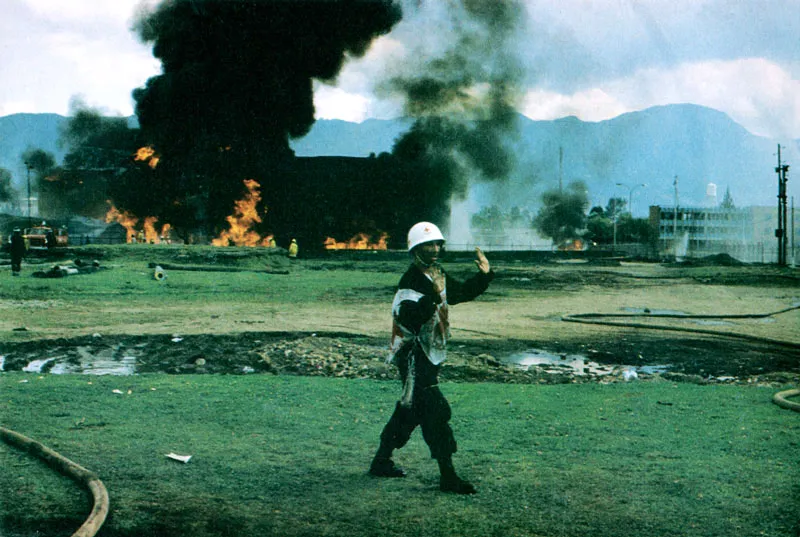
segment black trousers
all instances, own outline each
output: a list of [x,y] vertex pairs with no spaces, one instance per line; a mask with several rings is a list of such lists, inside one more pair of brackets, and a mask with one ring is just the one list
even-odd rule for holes
[[[404,407],[398,402],[392,415],[381,434],[381,445],[393,449],[401,448],[407,443],[417,426],[421,427],[423,438],[430,449],[431,457],[435,459],[446,459],[457,451],[457,445],[449,423],[451,416],[451,408],[438,386],[438,367],[432,364],[422,352],[417,352],[415,358],[415,384],[411,407]],[[408,358],[397,360],[403,382],[405,382],[408,371]]]

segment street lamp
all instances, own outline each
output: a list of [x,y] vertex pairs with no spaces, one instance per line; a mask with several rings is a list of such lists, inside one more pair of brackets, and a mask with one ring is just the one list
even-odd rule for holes
[[[648,186],[644,183],[631,186],[623,183],[614,183],[618,186],[627,187],[629,190],[628,204],[628,208],[632,218],[633,218],[632,209],[632,194],[635,189],[641,187]],[[613,241],[613,247],[612,252],[616,250],[617,238],[617,230],[618,210],[616,210],[616,203],[615,206],[614,218]]]
[[28,223],[29,228],[32,226],[31,215],[31,193],[30,172],[33,167],[31,163],[27,159],[24,163],[26,167],[27,173],[27,201]]
[[628,208],[632,218],[633,217],[632,208],[632,194],[635,189],[640,187],[644,187],[648,186],[644,183],[631,186],[621,183],[616,183],[617,186],[627,187],[629,190]]

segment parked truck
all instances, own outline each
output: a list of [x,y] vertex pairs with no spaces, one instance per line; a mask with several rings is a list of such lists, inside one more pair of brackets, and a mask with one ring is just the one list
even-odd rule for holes
[[58,247],[64,247],[68,245],[68,233],[66,227],[56,228],[50,227],[43,222],[41,225],[23,229],[23,236],[28,250],[43,250]]

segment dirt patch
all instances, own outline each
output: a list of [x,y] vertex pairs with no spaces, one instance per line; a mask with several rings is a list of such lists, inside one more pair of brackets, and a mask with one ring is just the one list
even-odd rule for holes
[[[277,374],[397,380],[397,370],[385,361],[387,349],[385,339],[334,333],[290,333],[249,332],[230,336],[195,335],[100,336],[12,343],[4,346],[1,370],[62,373],[112,374],[165,372],[171,374]],[[530,383],[605,382],[623,380],[625,371],[636,370],[640,379],[657,375],[670,380],[701,383],[720,382],[764,382],[783,383],[800,381],[800,359],[794,349],[783,349],[764,344],[730,341],[720,344],[719,339],[696,337],[683,338],[646,336],[634,333],[611,341],[606,338],[585,339],[580,342],[563,342],[542,347],[538,342],[518,340],[472,340],[453,343],[440,375],[443,380],[467,382]],[[523,368],[507,361],[514,354],[541,350],[564,359],[564,364]],[[580,372],[566,366],[576,355],[603,366],[603,372]]]

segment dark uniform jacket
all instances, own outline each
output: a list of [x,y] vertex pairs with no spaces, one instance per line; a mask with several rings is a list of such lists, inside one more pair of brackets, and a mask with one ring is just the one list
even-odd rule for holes
[[465,281],[461,282],[451,277],[445,272],[445,288],[441,295],[439,305],[436,300],[432,280],[413,263],[400,280],[392,308],[393,324],[390,360],[398,366],[404,383],[404,395],[402,400],[409,405],[415,384],[420,388],[436,384],[438,380],[438,368],[446,357],[446,343],[449,336],[448,306],[473,300],[484,292],[494,277],[493,271],[486,274],[479,272]]

